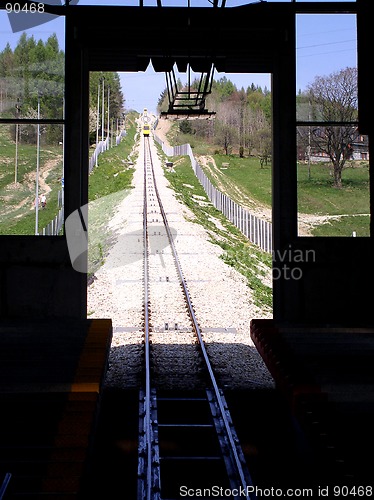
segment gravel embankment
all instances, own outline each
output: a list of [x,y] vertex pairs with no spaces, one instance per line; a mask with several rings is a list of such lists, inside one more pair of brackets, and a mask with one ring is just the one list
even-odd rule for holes
[[[208,235],[202,226],[189,221],[193,216],[186,207],[177,201],[164,176],[156,148],[152,145],[153,161],[156,172],[158,187],[169,222],[173,229],[175,243],[194,306],[212,363],[217,372],[220,386],[229,389],[267,388],[273,386],[273,381],[250,338],[250,322],[252,318],[270,317],[255,306],[244,277],[220,259],[221,249],[208,241]],[[141,384],[141,367],[143,359],[143,336],[142,332],[143,312],[142,210],[143,184],[143,154],[139,146],[139,155],[134,176],[134,190],[119,204],[117,212],[110,222],[110,229],[116,233],[117,240],[111,249],[104,264],[95,274],[96,278],[88,288],[88,318],[111,318],[113,323],[113,338],[106,383],[110,387],[135,388]],[[197,360],[196,347],[184,318],[173,305],[174,298],[177,305],[177,283],[170,265],[169,251],[161,237],[154,249],[151,242],[150,286],[153,355],[157,368],[157,386],[164,388],[191,388],[198,383],[199,364]],[[178,330],[165,330],[165,323],[172,328],[177,322]],[[154,228],[156,233],[161,224],[155,217]],[[153,302],[154,295],[158,295],[157,305]]]

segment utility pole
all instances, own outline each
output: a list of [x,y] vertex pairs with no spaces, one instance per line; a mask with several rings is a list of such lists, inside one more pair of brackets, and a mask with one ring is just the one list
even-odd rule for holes
[[[308,180],[312,179],[311,178],[311,133],[310,124],[308,127]],[[311,102],[309,100],[308,113],[308,118],[309,122],[311,118],[311,109],[310,111],[311,106]]]
[[[19,126],[18,122],[16,122],[15,141],[15,185],[17,185],[18,181],[18,144],[19,130]],[[17,101],[16,107],[17,121],[19,118],[20,107],[19,104],[19,98],[18,96]]]
[[105,81],[105,77],[103,77],[102,80],[102,144],[104,141],[104,116],[105,112],[104,103],[105,102],[104,97],[105,97],[104,94]]
[[96,149],[95,147],[96,153],[96,159],[95,157],[96,167],[98,164],[98,151],[97,151],[99,140],[99,123],[100,103],[100,78],[98,81],[98,89],[97,108],[97,112],[96,131]]
[[[61,204],[62,202],[62,207],[64,207],[64,179],[65,171],[64,173],[65,167],[65,123],[63,124],[62,149],[62,197]],[[65,122],[65,99],[63,96],[63,119]]]
[[110,86],[108,86],[108,99],[107,106],[108,110],[107,123],[107,132],[108,143],[107,145],[109,150],[110,146],[110,108],[110,104],[109,100],[110,96]]
[[38,93],[38,109],[37,114],[38,118],[37,131],[37,153],[36,176],[36,183],[35,206],[35,211],[36,209],[35,216],[35,235],[38,235],[38,219],[39,197],[39,171],[40,149],[40,122],[39,124],[40,116],[40,97]]

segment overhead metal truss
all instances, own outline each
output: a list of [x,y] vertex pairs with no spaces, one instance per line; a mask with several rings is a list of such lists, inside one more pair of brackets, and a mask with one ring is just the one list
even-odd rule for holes
[[199,82],[195,80],[191,81],[191,67],[189,63],[187,66],[187,84],[181,88],[177,80],[174,68],[169,72],[165,72],[169,105],[167,112],[160,113],[164,117],[171,116],[175,118],[211,118],[216,112],[209,112],[205,107],[207,96],[211,93],[214,71],[214,64],[212,63],[208,71],[201,72]]

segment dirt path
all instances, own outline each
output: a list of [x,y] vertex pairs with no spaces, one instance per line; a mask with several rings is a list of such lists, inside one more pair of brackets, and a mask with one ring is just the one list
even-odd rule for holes
[[[38,187],[39,195],[45,194],[46,196],[51,192],[51,187],[47,183],[47,178],[49,174],[58,164],[62,159],[58,157],[49,160],[43,165],[41,167],[39,171],[39,185]],[[31,192],[33,191],[35,185],[36,179],[36,172],[29,172],[25,177],[25,182],[28,186]],[[31,205],[30,210],[34,210],[34,196],[32,195],[28,197]],[[24,201],[21,203],[24,204]]]
[[58,164],[61,160],[60,158],[55,158],[46,162],[43,166],[40,171],[39,183],[39,187],[42,192],[47,195],[51,190],[51,188],[47,183],[47,178],[51,170],[53,170]]
[[218,167],[213,157],[211,156],[198,156],[196,159],[210,174],[215,181],[217,187],[220,191],[225,192],[230,191],[228,192],[234,196],[236,202],[256,216],[265,220],[271,222],[272,218],[271,209],[268,207],[249,197],[231,180],[224,176]]
[[[2,199],[8,203],[7,208],[3,207],[1,212],[3,216],[23,208],[28,205],[30,210],[34,210],[35,192],[36,172],[33,171],[26,174],[22,183],[14,184],[9,185],[7,190],[10,194]],[[49,160],[40,167],[39,174],[39,195],[45,194],[46,196],[51,192],[51,188],[47,181],[48,176],[53,169],[61,162],[61,157],[57,157]],[[14,193],[21,189],[25,189],[30,193],[17,204],[12,204],[12,200],[14,197]],[[22,213],[16,216],[18,217],[22,217]]]
[[[22,218],[28,210],[32,211],[35,210],[35,190],[36,172],[32,171],[25,175],[25,176],[21,182],[9,184],[6,188],[6,194],[2,196],[1,217],[7,217],[11,216],[14,219]],[[48,195],[51,191],[51,188],[47,181],[48,176],[53,169],[61,162],[61,157],[56,157],[47,161],[40,167],[39,174],[39,195],[45,194],[48,202]],[[21,196],[22,192],[22,199],[20,200]]]

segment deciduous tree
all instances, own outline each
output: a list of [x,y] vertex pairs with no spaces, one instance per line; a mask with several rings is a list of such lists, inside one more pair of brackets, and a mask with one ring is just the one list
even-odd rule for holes
[[308,88],[308,92],[311,105],[311,112],[312,120],[321,121],[321,126],[311,128],[311,146],[313,150],[321,152],[330,158],[333,168],[334,188],[342,188],[342,172],[345,164],[352,154],[352,143],[357,136],[357,130],[353,123],[357,120],[358,103],[357,98],[357,68],[348,68],[335,72],[326,77],[318,76]]

